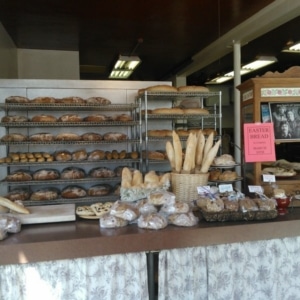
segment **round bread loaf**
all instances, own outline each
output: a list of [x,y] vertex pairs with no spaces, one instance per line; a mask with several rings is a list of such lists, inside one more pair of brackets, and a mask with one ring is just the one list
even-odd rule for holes
[[2,116],[1,122],[28,122],[28,118],[24,116],[14,115],[8,115],[3,117]]
[[78,114],[74,114],[68,113],[70,114],[65,114],[59,117],[58,120],[60,122],[81,122],[82,120],[82,116],[81,118]]
[[72,159],[72,155],[71,152],[70,152],[66,150],[59,150],[61,151],[57,151],[54,156],[55,158],[55,160],[60,161],[68,161]]
[[32,117],[31,120],[33,122],[57,122],[57,118],[51,115],[47,115],[43,114],[41,115],[37,115]]
[[30,191],[29,193],[28,189],[22,188],[18,188],[14,189],[7,194],[6,194],[5,198],[6,198],[12,201],[18,201],[16,200],[24,201],[29,199],[30,197]]
[[102,114],[95,114],[87,116],[84,119],[84,121],[89,122],[100,122],[107,121],[108,119],[108,117]]
[[25,141],[27,140],[27,136],[26,136],[22,134],[16,133],[13,133],[5,135],[1,138],[1,141],[8,142],[20,142]]
[[6,176],[6,180],[9,181],[28,181],[32,180],[32,177],[31,172],[30,172],[26,170],[17,170]]
[[57,199],[59,195],[59,190],[56,188],[52,187],[50,188],[43,188],[36,191],[31,194],[30,199],[30,200],[37,201],[42,201],[53,200]]
[[61,133],[56,136],[55,140],[60,141],[79,141],[81,140],[81,136],[77,134],[73,133]]
[[225,171],[219,175],[219,180],[222,181],[233,181],[237,179],[237,177],[238,177],[236,172],[234,171],[226,170],[228,171]]
[[184,114],[195,115],[208,115],[209,113],[210,112],[206,109],[202,108],[186,108],[184,109],[183,110]]
[[219,177],[221,173],[222,173],[220,169],[212,169],[211,171],[210,169],[209,175],[209,179],[214,181],[219,180]]
[[72,154],[72,160],[77,161],[82,161],[87,159],[87,153],[85,149],[79,149],[81,150],[74,151]]
[[54,138],[53,134],[49,133],[36,133],[38,134],[34,134],[29,137],[29,140],[32,141],[41,141],[46,142],[55,140],[54,139]]
[[95,150],[93,151],[89,154],[87,159],[91,161],[97,160],[101,160],[105,158],[105,151],[101,150]]
[[101,97],[89,97],[91,98],[87,98],[86,101],[87,104],[92,104],[107,105],[111,104],[111,101],[105,98]]
[[184,113],[183,109],[179,108],[157,108],[152,110],[152,114],[169,114],[182,115]]
[[81,179],[85,177],[85,171],[83,169],[75,167],[68,167],[64,169],[63,169],[60,175],[60,178],[63,179]]
[[89,176],[90,176],[94,178],[106,178],[115,177],[115,172],[112,170],[106,167],[101,167],[97,168],[93,168],[93,169],[89,171]]
[[101,141],[102,139],[102,135],[97,133],[91,132],[87,132],[89,133],[85,133],[81,135],[82,140],[85,141]]
[[59,179],[60,175],[58,171],[53,169],[40,169],[42,170],[38,170],[33,173],[33,180],[54,180]]
[[118,141],[125,140],[129,137],[126,134],[117,132],[109,132],[104,134],[103,139],[107,141]]
[[145,90],[149,92],[177,92],[177,88],[172,86],[166,85],[156,85],[148,87]]
[[213,165],[220,166],[227,166],[234,165],[235,163],[235,161],[232,155],[228,154],[223,154],[223,155],[216,157],[213,162]]
[[108,184],[99,184],[91,187],[87,190],[87,194],[90,196],[102,196],[110,194],[112,190],[112,187]]
[[53,97],[37,97],[31,100],[32,103],[46,103],[44,104],[51,103],[55,103],[56,101],[57,100]]
[[113,119],[115,121],[126,122],[131,121],[133,120],[131,116],[127,114],[122,114],[120,115],[114,116]]
[[57,99],[56,100],[57,103],[68,104],[85,104],[86,102],[83,98],[79,97],[63,97],[65,98]]
[[181,86],[177,88],[178,92],[184,93],[185,92],[209,92],[209,89],[208,88],[203,86],[198,86],[192,85],[190,86]]
[[30,100],[26,97],[20,96],[10,96],[6,98],[5,101],[7,103],[29,103]]
[[85,197],[87,193],[85,189],[79,186],[73,185],[75,186],[68,186],[62,190],[61,195],[64,198],[70,199],[75,198],[80,198]]

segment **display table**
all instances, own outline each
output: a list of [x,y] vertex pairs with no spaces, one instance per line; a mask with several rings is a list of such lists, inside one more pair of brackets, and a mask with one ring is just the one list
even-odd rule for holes
[[[99,277],[100,270],[114,282],[123,280],[122,288],[126,290],[129,283],[128,291],[135,291],[136,299],[147,299],[145,278],[147,274],[145,253],[159,250],[159,299],[182,299],[179,295],[191,295],[190,299],[206,299],[209,292],[209,299],[217,299],[216,288],[221,288],[228,299],[234,299],[235,294],[256,278],[251,289],[243,292],[243,299],[285,299],[274,295],[284,294],[284,285],[279,288],[276,278],[288,282],[290,293],[300,289],[298,282],[298,272],[295,268],[300,265],[300,234],[300,208],[293,208],[288,215],[264,222],[243,222],[209,223],[201,220],[197,226],[190,228],[183,228],[171,226],[159,231],[143,230],[134,225],[118,229],[99,229],[98,221],[79,220],[75,222],[37,225],[25,225],[20,233],[11,235],[0,243],[0,259],[1,289],[10,285],[3,284],[5,278],[11,280],[11,286],[18,277],[16,270],[23,267],[20,272],[25,275],[26,266],[30,266],[31,275],[40,278],[49,272],[56,283],[60,282],[74,292],[73,279],[82,280],[83,275],[85,284],[80,286],[81,290],[89,290],[89,281],[94,277],[99,287],[103,288],[102,275]],[[128,296],[116,286],[111,287],[108,280],[105,286],[109,287],[110,293],[100,299],[114,299],[111,290],[118,294],[123,292],[123,300]],[[260,293],[257,298],[250,293],[263,285],[268,286],[272,282],[273,291],[269,290],[270,297],[266,296],[267,290]],[[76,297],[72,294],[74,299],[96,299],[81,295]],[[56,296],[61,295],[57,291],[59,287],[55,286]],[[69,274],[65,266],[72,266]],[[36,273],[39,268],[43,268],[43,273]],[[225,284],[227,288],[215,286]],[[281,278],[280,272],[287,277]],[[245,268],[249,268],[247,273]],[[136,285],[131,284],[135,281]]]

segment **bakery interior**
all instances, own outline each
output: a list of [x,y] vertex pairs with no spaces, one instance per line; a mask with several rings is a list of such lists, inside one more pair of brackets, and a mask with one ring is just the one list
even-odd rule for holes
[[[299,54],[282,51],[288,46],[300,41],[300,4],[293,0],[203,1],[126,2],[118,0],[107,3],[59,1],[38,2],[30,0],[25,3],[21,1],[1,1],[0,20],[0,52],[1,158],[12,158],[17,154],[17,161],[3,160],[1,168],[0,205],[16,212],[7,214],[15,224],[14,232],[3,232],[0,248],[1,283],[0,299],[16,299],[15,288],[6,280],[14,275],[27,290],[18,289],[17,299],[35,299],[42,290],[30,290],[31,281],[39,281],[53,299],[151,299],[218,299],[222,296],[228,299],[257,299],[297,299],[300,289],[296,274],[291,271],[300,263],[297,253],[300,247],[299,229],[300,181],[299,141],[295,138],[275,141],[276,161],[245,163],[242,123],[260,123],[262,106],[269,102],[276,107],[285,102],[297,110],[300,100]],[[119,200],[126,208],[142,198],[127,181],[152,179],[153,169],[157,180],[169,179],[169,186],[159,185],[159,192],[163,188],[164,201],[174,193],[180,208],[193,200],[194,206],[184,213],[192,225],[165,224],[165,218],[159,220],[161,228],[142,227],[146,223],[115,218],[119,223],[117,228],[107,228],[100,213],[110,211]],[[183,156],[179,170],[166,149],[170,147],[174,153],[188,151],[188,138],[200,140],[199,121],[201,130],[210,129],[214,134],[205,133],[205,143],[213,136],[212,147],[218,145],[214,159],[228,153],[233,165],[217,167],[211,162],[208,171],[199,173],[219,175],[216,180],[205,176],[200,190],[190,186],[197,174],[192,174],[186,159],[188,155]],[[276,205],[270,212],[246,213],[205,213],[201,201],[195,200],[208,184],[214,193],[218,187],[233,189],[232,194],[262,199]],[[274,63],[241,76],[236,75],[224,83],[210,85],[209,80],[234,70],[237,75],[243,66],[260,56],[277,58]],[[141,61],[130,77],[123,79],[108,78],[119,56],[137,56]],[[68,187],[80,187],[85,196],[41,200],[33,198],[46,190],[61,193]],[[28,198],[20,203],[5,199],[14,190],[30,190]],[[264,99],[259,89],[271,91],[288,89],[292,94]],[[250,286],[240,270],[246,269],[247,261],[242,255],[252,257],[249,272],[257,286]],[[18,181],[9,176],[25,170],[30,180]],[[8,102],[11,96],[26,97],[32,104]],[[46,168],[53,178],[31,180],[38,171],[43,174]],[[63,179],[62,174],[76,169],[81,177]],[[11,131],[20,138],[28,136],[30,140],[5,140]],[[64,117],[70,117],[71,112],[79,118],[61,126]],[[249,192],[249,186],[263,186],[263,192]],[[12,115],[25,116],[21,121],[4,120]],[[264,283],[259,275],[262,267],[269,277]],[[25,152],[36,158],[22,162],[21,157]],[[225,289],[222,283],[225,274],[232,281]],[[99,160],[86,159],[91,154],[104,155]],[[262,174],[264,170],[273,170],[264,174],[276,182],[266,182]],[[100,187],[106,193],[95,197],[92,193]],[[164,203],[155,203],[155,208],[163,213]],[[43,97],[57,102],[32,102]],[[199,87],[194,90],[180,91],[179,87]],[[234,179],[221,179],[226,170]],[[47,141],[40,142],[33,139],[42,134]],[[147,88],[164,86],[167,90],[152,90]],[[234,251],[241,255],[239,260],[234,258]],[[52,280],[60,270],[59,281]],[[70,155],[67,160],[56,154]],[[105,115],[105,119],[88,119]],[[178,130],[178,136],[171,133],[174,128]],[[151,185],[153,196],[158,190]],[[42,116],[49,118],[44,120],[33,118]],[[254,94],[247,100],[249,90]],[[179,139],[180,151],[175,147]],[[82,280],[76,288],[75,281]],[[286,286],[280,286],[288,278]],[[86,104],[77,104],[84,99]]]

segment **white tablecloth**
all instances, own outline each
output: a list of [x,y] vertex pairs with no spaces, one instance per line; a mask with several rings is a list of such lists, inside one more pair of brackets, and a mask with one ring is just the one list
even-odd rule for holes
[[300,237],[238,243],[192,248],[166,250],[159,252],[159,300],[234,300],[295,300],[300,299]]
[[140,300],[148,299],[147,264],[146,253],[134,253],[130,254],[103,256],[70,260],[64,260],[25,264],[0,266],[0,299],[7,300],[104,300]]

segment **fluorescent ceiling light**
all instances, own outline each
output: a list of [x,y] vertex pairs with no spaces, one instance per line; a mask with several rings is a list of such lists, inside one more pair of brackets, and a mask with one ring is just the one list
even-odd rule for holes
[[132,74],[134,70],[141,62],[140,58],[137,56],[124,56],[120,55],[118,60],[115,64],[109,76],[109,78],[116,79],[126,79]]
[[299,54],[300,52],[300,42],[296,42],[298,43],[295,43],[291,45],[289,45],[282,50],[282,52],[297,53]]
[[[260,57],[259,57],[254,61],[248,64],[241,67],[240,72],[241,76],[254,71],[261,68],[271,64],[277,62],[277,59],[274,57],[262,56]],[[234,78],[234,71],[231,71],[223,75],[220,75],[206,82],[206,84],[219,84],[230,80]]]

